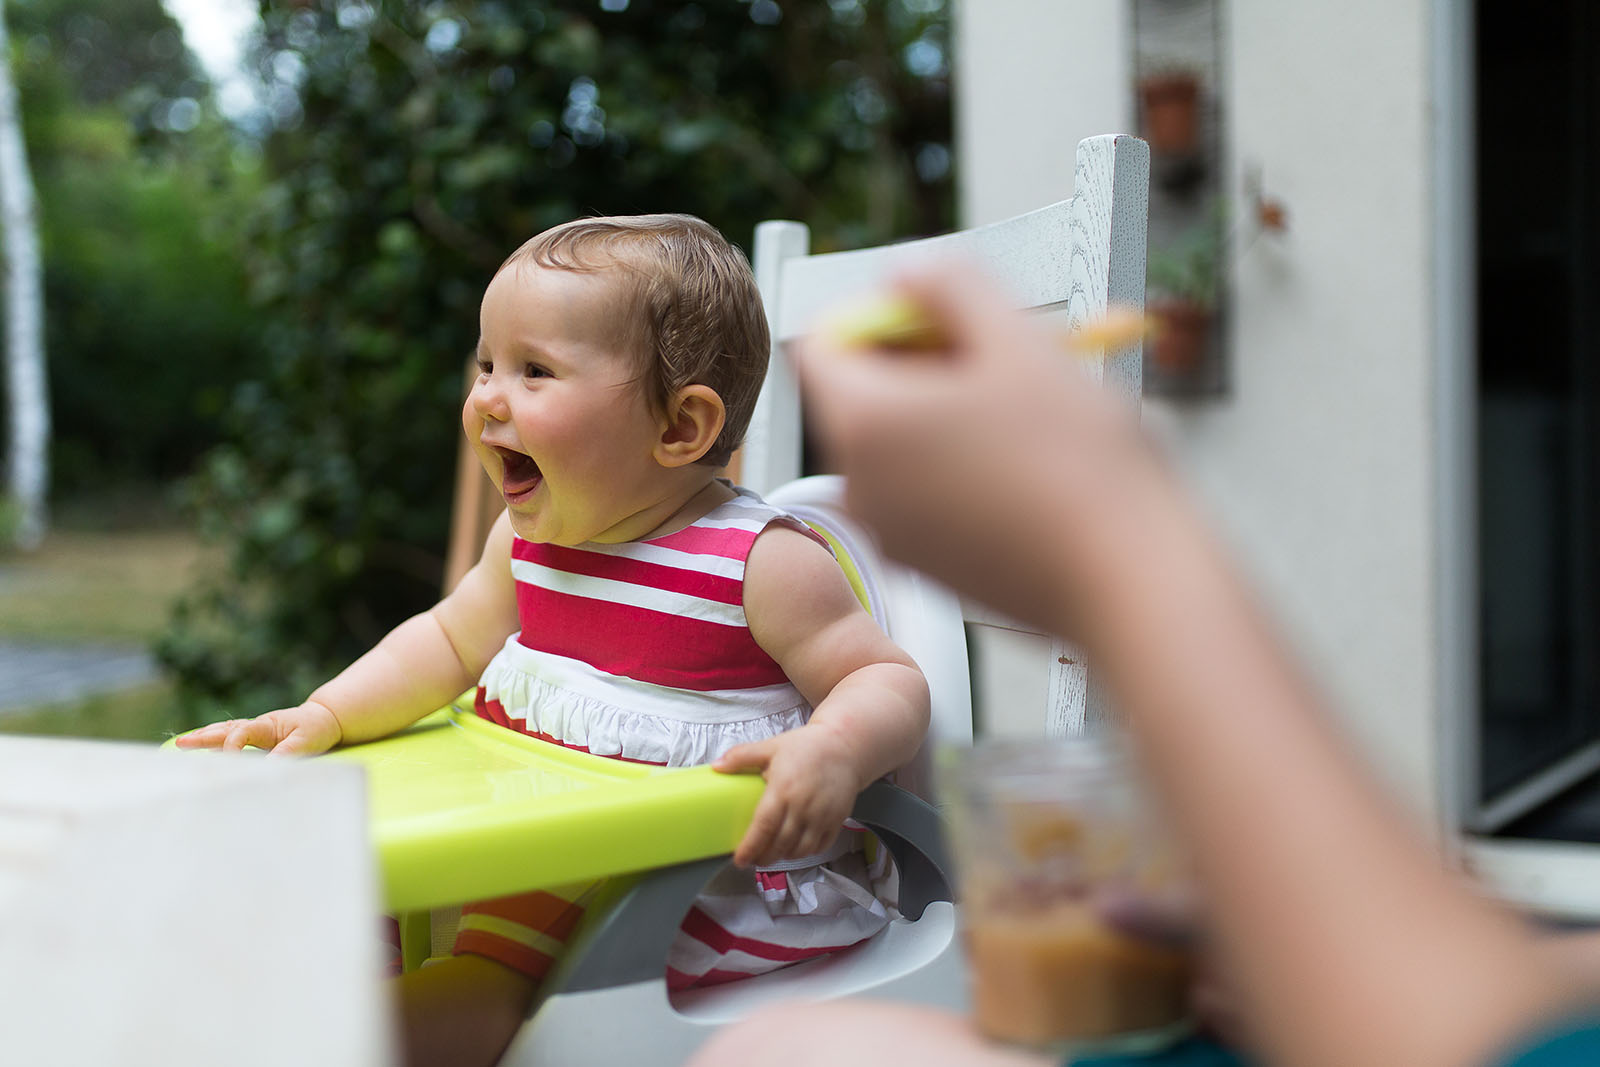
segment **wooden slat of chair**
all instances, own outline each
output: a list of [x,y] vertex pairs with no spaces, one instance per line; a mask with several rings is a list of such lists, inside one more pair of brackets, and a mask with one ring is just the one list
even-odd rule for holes
[[[442,592],[448,594],[479,559],[490,528],[504,509],[503,501],[464,436],[459,444],[454,496]],[[463,396],[469,391],[477,373],[475,356],[468,359]]]

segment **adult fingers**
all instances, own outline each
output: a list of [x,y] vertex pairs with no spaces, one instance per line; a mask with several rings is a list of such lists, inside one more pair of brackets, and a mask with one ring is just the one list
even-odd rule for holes
[[1196,907],[1189,897],[1176,894],[1157,895],[1141,892],[1107,890],[1094,898],[1095,909],[1108,925],[1126,934],[1157,944],[1178,948],[1190,948],[1198,939],[1200,928]]
[[1190,989],[1190,1006],[1195,1018],[1203,1028],[1234,1048],[1244,1050],[1250,1049],[1254,1042],[1238,997],[1213,977],[1202,972]]
[[908,272],[896,281],[894,289],[920,307],[946,341],[946,357],[958,361],[981,361],[999,357],[1028,343],[1032,333],[1025,319],[1014,312],[1019,302],[1005,293],[988,277],[970,263],[952,260],[937,263]]
[[861,465],[885,462],[887,449],[896,452],[910,447],[909,440],[930,432],[931,426],[946,425],[962,405],[965,388],[961,376],[947,364],[910,357],[886,357],[838,348],[822,337],[805,337],[794,348],[793,361],[804,397],[807,419],[829,461],[847,472],[862,474]]

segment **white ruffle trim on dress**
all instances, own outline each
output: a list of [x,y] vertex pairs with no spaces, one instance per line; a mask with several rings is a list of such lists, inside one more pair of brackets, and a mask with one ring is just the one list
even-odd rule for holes
[[[499,704],[507,716],[529,732],[600,755],[670,766],[689,766],[710,763],[733,746],[765,739],[806,724],[812,708],[802,700],[799,704],[746,719],[702,722],[628,708],[554,684],[524,668],[540,654],[516,643],[513,637],[485,669],[480,681],[485,697]],[[709,701],[711,715],[716,715],[715,701]]]

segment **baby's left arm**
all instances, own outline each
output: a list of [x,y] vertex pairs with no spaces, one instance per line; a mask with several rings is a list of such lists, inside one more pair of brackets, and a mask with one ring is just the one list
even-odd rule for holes
[[734,854],[734,862],[744,866],[769,864],[818,852],[832,842],[859,792],[874,780],[912,760],[930,722],[926,680],[909,656],[888,638],[858,602],[837,563],[823,547],[796,530],[773,525],[756,540],[746,563],[744,595],[746,617],[757,643],[773,658],[814,709],[808,725],[760,742],[735,747],[713,764],[721,772],[760,772],[768,784],[747,833]]

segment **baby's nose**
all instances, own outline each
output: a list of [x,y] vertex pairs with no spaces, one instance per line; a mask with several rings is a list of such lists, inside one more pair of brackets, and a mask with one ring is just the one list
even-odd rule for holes
[[469,401],[474,411],[481,417],[505,422],[508,418],[508,405],[502,389],[493,374],[480,376],[470,391]]

